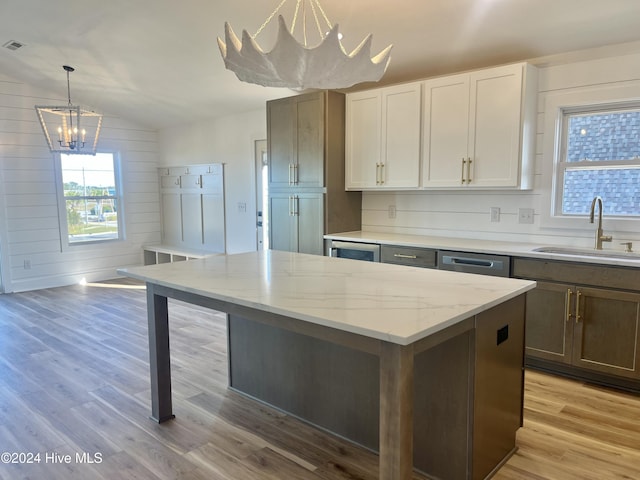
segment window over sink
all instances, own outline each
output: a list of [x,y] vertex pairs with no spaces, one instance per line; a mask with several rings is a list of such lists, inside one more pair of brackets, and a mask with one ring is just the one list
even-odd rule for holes
[[556,171],[556,190],[555,215],[570,216],[584,216],[589,214],[591,200],[598,194],[603,198],[605,215],[619,217],[640,217],[640,104],[628,106],[618,106],[614,105],[567,108],[562,110],[561,146]]
[[596,194],[603,198],[605,230],[615,233],[615,241],[624,237],[623,232],[640,234],[640,81],[607,83],[586,88],[572,88],[551,92],[545,95],[543,111],[541,172],[539,188],[541,204],[540,227],[576,230],[592,233],[594,227],[589,222],[591,203]]

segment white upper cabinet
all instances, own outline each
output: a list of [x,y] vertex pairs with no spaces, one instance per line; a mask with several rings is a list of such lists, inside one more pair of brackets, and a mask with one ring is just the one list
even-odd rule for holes
[[527,64],[516,64],[424,81],[422,184],[423,188],[532,188],[533,168],[535,152],[535,134],[537,85],[535,68]]
[[414,189],[419,187],[421,120],[421,83],[413,83],[348,94],[346,98],[346,190],[381,189]]

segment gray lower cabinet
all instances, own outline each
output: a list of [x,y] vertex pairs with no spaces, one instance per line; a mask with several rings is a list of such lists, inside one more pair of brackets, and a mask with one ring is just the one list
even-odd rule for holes
[[272,193],[269,198],[269,208],[270,228],[272,232],[270,248],[277,250],[323,255],[323,215],[324,193]]
[[[538,281],[537,288],[527,293],[526,318],[526,356],[535,366],[540,359],[546,367],[555,364],[564,367],[576,367],[582,371],[594,372],[603,381],[602,374],[640,381],[640,292],[617,289],[625,285],[629,288],[638,288],[638,282],[626,283],[638,274],[633,269],[532,260],[528,259],[514,259],[514,276]],[[569,283],[548,281],[554,277],[562,281],[573,277],[581,283]],[[578,372],[561,368],[566,374]]]

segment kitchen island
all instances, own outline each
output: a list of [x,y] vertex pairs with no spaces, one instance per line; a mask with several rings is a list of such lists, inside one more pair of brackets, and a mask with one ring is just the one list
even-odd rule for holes
[[169,346],[168,297],[228,313],[229,363],[230,387],[379,452],[380,479],[408,480],[414,467],[438,478],[487,478],[515,450],[515,433],[521,424],[523,380],[524,293],[535,287],[535,282],[412,268],[274,251],[210,257],[186,262],[122,269],[120,273],[147,282],[152,418],[160,423],[173,418]]

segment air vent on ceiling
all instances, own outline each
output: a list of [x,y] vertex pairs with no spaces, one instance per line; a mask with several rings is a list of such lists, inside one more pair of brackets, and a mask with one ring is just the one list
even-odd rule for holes
[[10,50],[17,50],[24,46],[24,44],[14,40],[9,41],[2,46]]

